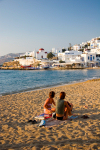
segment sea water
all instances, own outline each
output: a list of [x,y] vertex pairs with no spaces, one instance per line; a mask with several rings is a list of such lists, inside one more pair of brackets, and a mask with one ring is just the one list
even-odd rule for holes
[[45,88],[48,87],[61,85],[66,84],[70,84],[75,82],[79,82],[96,78],[100,78],[100,70],[98,69],[90,69],[92,70],[84,69],[80,70],[80,69],[78,70],[0,70],[0,95],[5,95],[10,94],[23,92],[28,91]]

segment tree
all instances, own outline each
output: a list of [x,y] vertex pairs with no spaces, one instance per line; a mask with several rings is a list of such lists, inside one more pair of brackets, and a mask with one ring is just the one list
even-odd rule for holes
[[51,52],[47,54],[47,58],[50,59],[52,59],[55,55]]
[[66,50],[64,47],[62,50],[63,54]]
[[85,44],[85,48],[88,48],[88,44]]
[[77,51],[81,51],[84,52],[84,48],[80,49]]
[[65,61],[60,60],[59,63],[65,63]]

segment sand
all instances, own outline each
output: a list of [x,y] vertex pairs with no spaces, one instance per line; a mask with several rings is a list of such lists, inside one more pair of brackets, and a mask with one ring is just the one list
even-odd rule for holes
[[[96,79],[94,80],[78,83],[56,87],[48,88],[40,90],[28,92],[9,95],[4,96],[0,97],[0,150],[75,150],[79,149],[84,150],[100,150],[100,79]],[[59,93],[62,91],[66,92],[66,96],[65,100],[69,101],[69,102],[73,103],[74,106],[73,111],[74,114],[78,115],[78,118],[71,121],[67,120],[64,123],[51,127],[52,128],[42,127],[37,126],[40,124],[34,124],[26,122],[30,119],[33,119],[33,117],[42,113],[43,113],[43,106],[44,102],[48,96],[48,95],[51,90],[54,90],[56,94],[54,99],[56,103],[56,101],[59,97]],[[88,119],[84,119],[80,117],[83,115],[88,115],[89,117]]]

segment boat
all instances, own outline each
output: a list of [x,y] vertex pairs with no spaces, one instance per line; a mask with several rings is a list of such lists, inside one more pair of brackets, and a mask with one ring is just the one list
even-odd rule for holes
[[22,67],[20,68],[27,69],[31,67],[31,65],[23,65],[25,66],[20,66]]

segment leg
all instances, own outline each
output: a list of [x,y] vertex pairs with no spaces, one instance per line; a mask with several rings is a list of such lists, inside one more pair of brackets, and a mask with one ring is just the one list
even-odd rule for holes
[[44,109],[44,113],[47,114],[51,114],[52,112],[52,111],[48,109]]
[[71,107],[71,112],[73,108],[73,105],[74,104],[70,103]]
[[64,110],[64,115],[63,120],[67,120],[68,116],[68,111],[66,106]]
[[55,112],[55,108],[51,108],[51,112]]
[[68,104],[68,108],[67,106],[68,111],[68,115],[71,116],[72,115],[72,111],[71,113],[73,106],[73,104],[68,102],[67,101]]
[[65,107],[64,110],[65,114],[67,110],[67,115],[71,116],[72,114],[70,107]]
[[73,105],[71,102],[70,104],[67,100],[67,102],[70,107],[72,112]]
[[68,110],[68,115],[71,116],[72,114],[71,110]]

